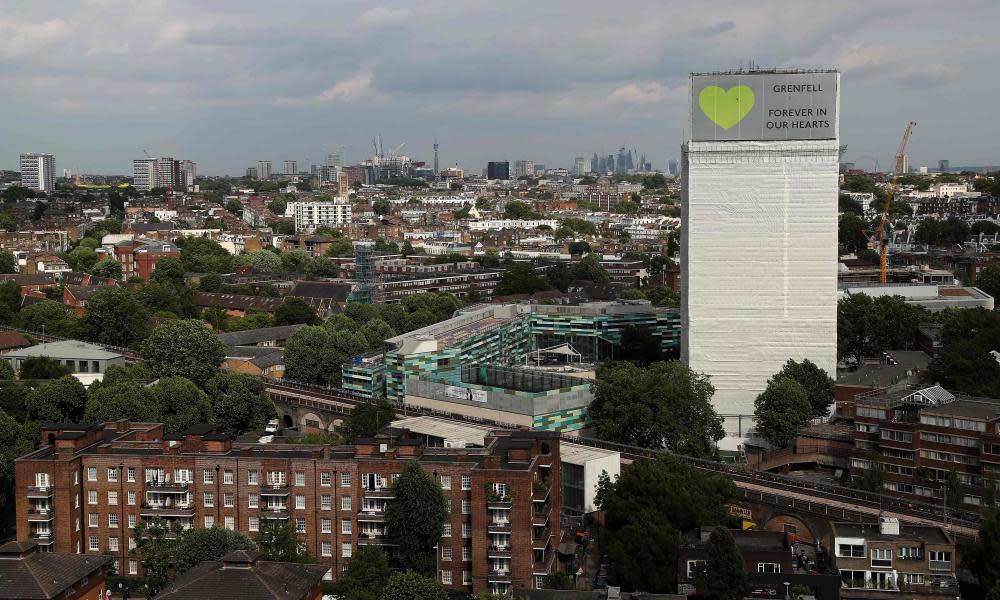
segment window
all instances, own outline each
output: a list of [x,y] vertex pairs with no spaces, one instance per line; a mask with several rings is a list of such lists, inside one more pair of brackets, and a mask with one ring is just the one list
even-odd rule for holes
[[99,526],[99,517],[98,513],[88,513],[88,527],[95,528]]
[[96,505],[98,501],[97,496],[97,490],[88,490],[88,504]]
[[136,492],[134,491],[128,491],[127,494],[127,504],[133,506],[136,504]]
[[297,517],[295,521],[295,531],[298,533],[306,533],[306,519],[303,517]]
[[332,533],[332,519],[327,518],[323,518],[321,521],[321,533],[328,534]]
[[108,505],[118,505],[118,491],[108,491]]
[[451,476],[446,475],[442,475],[440,478],[441,487],[445,490],[451,490]]
[[135,482],[136,471],[134,467],[130,467],[128,468],[127,469],[127,481],[130,482]]
[[534,575],[534,589],[544,589],[544,576],[538,575]]
[[234,480],[234,476],[233,471],[229,470],[225,470],[223,474],[223,483],[229,485],[233,484]]
[[341,487],[350,487],[352,482],[352,474],[349,472],[342,472],[341,475]]
[[972,465],[977,464],[976,458],[972,456],[947,452],[943,452],[932,450],[926,450],[920,449],[920,456],[927,459],[964,464],[968,464]]
[[268,471],[266,476],[266,480],[268,485],[277,486],[284,486],[286,483],[286,476],[285,472],[281,471]]
[[259,508],[259,498],[258,494],[254,493],[250,493],[248,496],[248,508]]
[[914,585],[922,585],[928,582],[924,574],[918,573],[901,573],[903,583]]
[[107,467],[107,478],[108,482],[118,482],[118,475],[116,467]]
[[348,558],[352,556],[353,546],[350,542],[342,543],[342,557]]
[[931,562],[951,562],[951,551],[928,551],[928,557]]
[[175,469],[174,475],[176,483],[193,483],[194,479],[192,469]]
[[332,543],[328,541],[322,541],[321,544],[321,556],[328,557],[332,556]]
[[248,476],[248,485],[259,485],[259,472],[254,469],[252,470],[248,470],[247,474]]
[[857,406],[856,411],[857,416],[878,419],[884,419],[886,410],[877,408],[865,406]]
[[134,529],[136,525],[137,521],[137,516],[134,514],[129,514],[128,516],[127,514],[128,527]]
[[330,495],[321,495],[321,510],[331,510],[332,506],[332,500]]
[[214,517],[210,515],[206,515],[205,517],[204,515],[204,527],[207,528],[211,528],[214,524]]
[[698,569],[706,562],[703,560],[687,560],[687,567],[686,571],[688,579],[693,579]]
[[466,491],[472,490],[471,489],[472,484],[470,475],[462,475],[461,480],[461,490]]
[[451,498],[447,498],[445,499],[446,507],[446,512],[450,514],[452,510],[452,502]]
[[119,525],[119,515],[116,513],[108,513],[108,528],[117,528]]
[[878,425],[874,424],[866,423],[857,423],[856,426],[857,431],[863,433],[878,433],[879,429]]
[[472,537],[472,527],[471,523],[462,523],[462,537],[467,538]]
[[119,548],[118,545],[118,537],[109,537],[108,542],[108,550],[111,552],[117,552]]
[[981,445],[978,439],[969,437],[930,432],[921,432],[920,435],[921,440],[938,443],[955,445],[977,448]]
[[48,473],[35,473],[35,483],[36,487],[43,488],[49,487],[50,482],[50,478]]
[[230,492],[226,492],[223,496],[224,502],[224,507],[230,508],[234,506],[234,494]]
[[214,507],[214,492],[204,492],[203,497],[203,503],[205,507]]
[[472,503],[470,499],[463,499],[461,509],[462,507],[462,514],[471,514],[472,510]]
[[463,546],[462,551],[462,560],[465,562],[471,562],[472,558],[472,551],[471,547],[467,546]]
[[452,547],[448,546],[441,546],[441,561],[451,561],[452,559],[453,551]]
[[295,508],[300,510],[306,508],[306,499],[304,495],[296,495],[295,498]]
[[757,563],[757,573],[780,573],[780,564],[776,563]]
[[442,537],[451,537],[452,531],[452,527],[450,523],[444,523],[443,528]]
[[93,482],[97,481],[97,467],[87,467],[87,480]]
[[352,508],[352,498],[349,496],[341,496],[341,511],[350,511]]
[[235,529],[235,518],[232,516],[224,516],[224,526],[226,529],[233,530]]
[[296,472],[294,476],[295,487],[301,487],[305,486],[305,472]]
[[472,574],[471,570],[464,570],[463,573],[463,585],[467,586],[472,585]]
[[348,519],[342,519],[342,534],[352,534],[352,521]]
[[448,570],[441,570],[441,581],[443,585],[452,585],[452,571]]
[[210,484],[214,483],[214,472],[210,469],[203,469],[203,483]]
[[900,547],[898,555],[900,559],[917,559],[921,557],[920,548],[918,547]]
[[864,545],[838,544],[836,556],[841,557],[861,558],[865,558],[866,554]]
[[254,516],[250,516],[248,522],[248,531],[255,532],[259,531],[259,517]]
[[75,531],[79,532],[81,528],[81,522],[79,517],[77,517],[75,521]]
[[93,536],[89,536],[89,550],[94,551],[100,551],[99,537],[95,535],[91,535]]
[[136,575],[138,568],[138,561],[134,559],[129,559],[129,566],[128,571],[130,575]]

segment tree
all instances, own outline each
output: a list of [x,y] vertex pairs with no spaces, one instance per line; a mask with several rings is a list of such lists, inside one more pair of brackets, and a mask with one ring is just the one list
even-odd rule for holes
[[69,422],[76,423],[82,421],[87,401],[87,391],[80,381],[70,375],[63,376],[46,382],[29,392],[25,398],[25,407],[28,419],[41,422]]
[[0,284],[0,303],[9,308],[11,314],[17,313],[20,309],[22,299],[20,293],[20,287],[16,281],[10,280]]
[[703,568],[699,570],[695,579],[697,588],[705,600],[739,600],[745,597],[745,579],[743,558],[729,530],[719,526],[711,533],[705,549],[706,559]]
[[566,572],[561,570],[556,571],[543,577],[543,586],[545,589],[564,590],[572,589],[572,580]]
[[150,397],[149,390],[132,381],[124,381],[109,385],[103,385],[90,391],[82,421],[88,424],[95,424],[122,419],[128,419],[138,422],[157,422],[160,417],[157,405]]
[[447,502],[441,487],[434,477],[415,461],[410,461],[393,485],[395,499],[389,502],[386,511],[386,526],[394,542],[398,543],[400,557],[405,567],[418,573],[433,574],[436,566],[436,549],[444,530],[444,524],[448,516]]
[[46,380],[57,379],[70,374],[72,372],[69,368],[58,361],[44,356],[31,357],[24,360],[20,369],[20,378],[24,380]]
[[77,327],[77,320],[70,316],[65,306],[60,302],[49,300],[45,300],[26,307],[20,311],[15,319],[16,327],[34,332],[42,332],[59,335],[67,332],[74,333]]
[[378,215],[383,216],[389,214],[391,207],[390,203],[386,200],[380,199],[373,202],[373,212]]
[[146,338],[149,333],[148,318],[148,310],[139,302],[132,290],[122,287],[104,287],[93,294],[87,303],[87,313],[80,323],[85,339],[104,344],[127,347],[133,347]]
[[141,557],[142,565],[146,574],[146,590],[147,596],[152,597],[164,588],[169,582],[170,570],[175,559],[175,550],[177,543],[176,539],[171,539],[172,535],[178,533],[175,527],[162,518],[140,519],[133,531],[133,538],[137,552]]
[[297,329],[286,341],[284,356],[287,377],[291,380],[322,385],[329,383],[333,370],[338,368],[331,351],[332,341],[332,332],[326,327],[308,326]]
[[354,253],[354,247],[352,241],[345,237],[341,237],[332,241],[323,255],[327,257],[343,257],[352,256]]
[[190,380],[183,377],[174,376],[161,379],[153,386],[149,390],[156,403],[157,411],[164,425],[165,433],[181,433],[193,425],[212,422],[212,405],[207,395]]
[[9,380],[14,379],[15,373],[13,368],[11,364],[6,360],[0,360],[0,381]]
[[534,264],[529,261],[518,262],[511,260],[505,260],[503,264],[503,274],[494,291],[494,296],[500,296],[518,294],[530,294],[548,289],[549,285],[536,269]]
[[976,287],[995,298],[1000,297],[1000,265],[993,264],[984,268],[977,274],[975,284]]
[[107,257],[97,261],[91,269],[91,273],[98,277],[109,279],[121,279],[123,273],[121,264],[113,258]]
[[15,468],[15,460],[34,449],[36,443],[28,436],[29,428],[21,424],[4,411],[0,409],[0,510],[5,510],[9,516],[14,512]]
[[349,443],[358,439],[372,437],[382,428],[389,424],[395,416],[391,405],[383,398],[377,398],[370,401],[357,403],[344,421],[341,431]]
[[591,253],[591,248],[590,244],[584,241],[573,241],[568,246],[568,250],[571,255],[582,255]]
[[386,322],[381,319],[376,318],[365,324],[361,329],[362,334],[368,342],[369,348],[374,349],[382,347],[386,339],[396,336],[396,333]]
[[212,401],[212,412],[215,416],[216,424],[227,434],[233,437],[237,437],[249,431],[262,431],[269,420],[277,414],[273,403],[266,394],[263,383],[260,379],[245,374],[223,371],[218,373],[207,382],[205,389]]
[[186,272],[207,273],[227,273],[232,271],[233,256],[215,241],[205,237],[188,237],[179,239],[177,243],[181,248],[181,260]]
[[349,600],[377,600],[388,582],[391,573],[386,552],[379,546],[365,545],[354,552],[346,569],[338,578],[336,586],[337,594]]
[[831,377],[822,369],[808,359],[799,362],[789,359],[782,368],[768,383],[780,377],[787,377],[797,382],[805,390],[812,409],[811,417],[822,417],[828,415],[830,406],[833,402],[835,383]]
[[857,253],[867,248],[868,244],[868,238],[865,232],[870,226],[859,216],[853,213],[845,213],[840,215],[838,222],[838,242],[843,253]]
[[480,264],[485,268],[494,268],[500,265],[499,251],[495,248],[487,248],[480,259]]
[[756,397],[755,404],[756,431],[763,438],[781,448],[785,448],[799,430],[808,420],[812,414],[812,407],[805,389],[796,381],[790,377],[778,376],[770,380],[765,390]]
[[281,259],[279,255],[268,250],[259,250],[246,253],[235,257],[233,261],[233,266],[247,266],[259,271],[278,271],[281,267]]
[[155,377],[164,377],[179,376],[184,377],[203,387],[208,380],[216,374],[226,355],[226,348],[217,335],[200,320],[187,319],[166,322],[158,326],[142,345],[142,354]]
[[17,260],[11,251],[0,251],[0,273],[5,274],[12,274],[17,272]]
[[264,519],[261,525],[259,533],[255,540],[258,548],[264,560],[282,562],[305,563],[315,562],[306,550],[294,528],[288,521],[274,522]]
[[906,303],[902,296],[881,296],[874,298],[862,293],[855,293],[839,300],[837,321],[838,341],[838,358],[851,358],[858,363],[867,357],[872,357],[889,350],[908,350],[916,347],[917,331],[920,322],[930,320],[930,313],[924,308]]
[[585,256],[572,267],[570,273],[573,279],[580,280],[587,280],[599,284],[609,284],[610,278],[605,268],[601,265],[599,255],[592,253]]
[[527,220],[533,220],[540,219],[542,216],[533,209],[530,204],[522,201],[512,200],[506,204],[504,211],[504,219]]
[[1000,509],[992,508],[986,514],[980,525],[978,538],[967,546],[962,556],[963,563],[979,581],[981,587],[986,590],[993,590],[1000,586]]
[[1000,340],[1000,313],[978,308],[974,309],[948,310],[941,313],[942,318],[941,351],[931,364],[930,380],[939,382],[942,386],[974,395],[988,397],[1000,397],[1000,366],[990,353],[997,348]]
[[379,600],[448,600],[448,595],[442,585],[433,578],[424,576],[412,571],[393,573],[379,596]]
[[236,216],[241,216],[243,212],[243,207],[239,200],[235,198],[232,198],[226,201],[225,207],[227,211]]
[[714,390],[707,375],[696,373],[679,361],[655,362],[645,369],[630,363],[618,363],[599,369],[595,387],[595,398],[588,410],[597,436],[610,441],[650,448],[663,448],[686,455],[707,456],[712,455],[714,442],[723,437],[722,421],[710,403]]
[[319,322],[315,308],[300,298],[296,297],[288,297],[282,303],[275,312],[274,319],[275,325],[281,325],[302,324],[313,325]]
[[664,569],[663,565],[676,564],[681,534],[699,526],[725,523],[727,516],[725,504],[735,493],[735,485],[723,476],[696,468],[689,462],[673,456],[664,455],[658,458],[638,460],[613,481],[605,473],[600,477],[596,502],[599,508],[605,512],[610,582],[629,591],[639,590],[651,593],[661,593],[676,590],[676,569]]
[[257,545],[245,534],[239,531],[227,529],[217,524],[209,528],[193,527],[186,529],[182,532],[173,549],[174,578],[178,577],[191,568],[204,561],[217,561],[228,554],[238,550],[255,550]]

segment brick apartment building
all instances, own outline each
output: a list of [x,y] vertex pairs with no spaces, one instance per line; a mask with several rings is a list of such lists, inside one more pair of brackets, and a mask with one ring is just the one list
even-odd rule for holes
[[179,435],[164,435],[162,425],[121,421],[92,426],[55,425],[42,430],[42,447],[16,461],[17,540],[35,542],[52,552],[112,555],[123,575],[141,574],[141,557],[132,554],[134,526],[142,519],[161,517],[183,528],[219,525],[255,536],[263,521],[288,521],[296,528],[309,552],[336,574],[342,571],[359,545],[382,545],[391,555],[395,552],[385,531],[385,507],[393,499],[392,483],[409,461],[417,461],[439,481],[450,504],[450,517],[438,548],[437,579],[448,588],[476,593],[541,587],[543,576],[554,569],[560,534],[560,450],[558,437],[543,432],[493,432],[486,437],[482,448],[431,448],[419,437],[394,439],[384,436],[343,446],[236,443],[205,425]]
[[[955,395],[938,386],[913,387],[904,385],[859,395],[851,402],[841,403],[848,413],[853,409],[855,446],[851,459],[851,473],[877,466],[883,473],[885,490],[903,497],[935,503],[942,501],[950,478],[952,494],[961,494],[961,503],[970,508],[982,505],[984,493],[995,490],[1000,478],[1000,400]],[[949,503],[958,501],[952,496]]]

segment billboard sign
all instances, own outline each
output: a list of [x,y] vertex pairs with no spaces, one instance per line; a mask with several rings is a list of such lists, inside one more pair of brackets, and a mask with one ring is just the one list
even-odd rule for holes
[[839,72],[765,72],[697,74],[691,76],[691,141],[738,141],[804,140],[836,139],[838,135]]

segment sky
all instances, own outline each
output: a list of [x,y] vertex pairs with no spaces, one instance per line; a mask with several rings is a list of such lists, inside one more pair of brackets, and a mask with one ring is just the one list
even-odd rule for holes
[[240,174],[259,159],[271,160],[279,172],[283,160],[296,159],[303,170],[339,147],[348,164],[371,156],[373,136],[381,133],[385,147],[430,163],[434,139],[440,143],[440,163],[479,172],[488,160],[525,160],[572,168],[574,156],[616,153],[620,146],[635,148],[660,170],[679,155],[687,119],[689,72],[756,66],[841,69],[841,141],[849,146],[844,159],[867,169],[889,166],[908,120],[918,123],[910,143],[910,164],[1000,165],[1000,77],[999,3],[994,1],[735,2],[715,1],[468,0],[350,1],[172,0],[3,0],[0,12],[0,168],[16,170],[20,151],[55,153],[58,167],[90,173],[131,173],[131,160],[149,154],[195,160],[202,174]]

